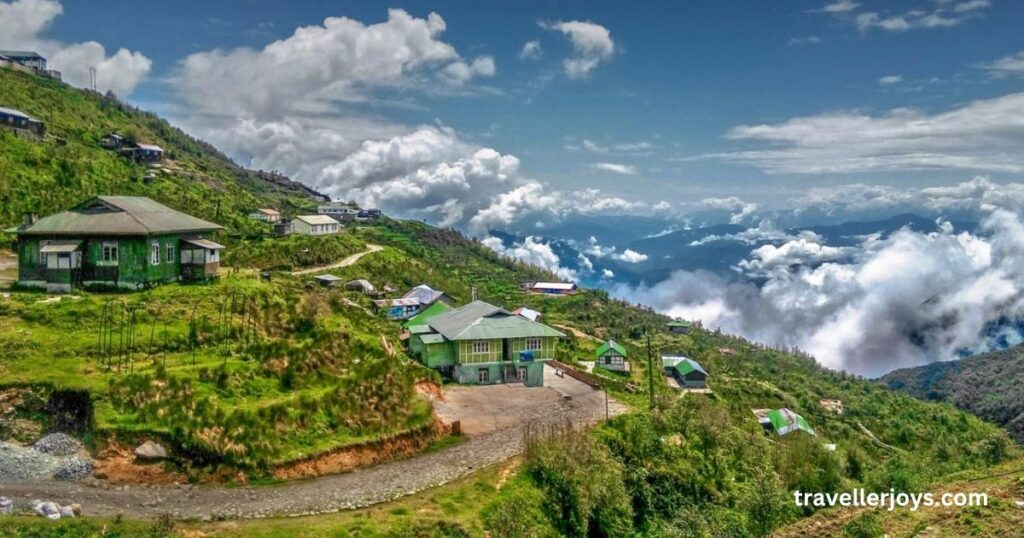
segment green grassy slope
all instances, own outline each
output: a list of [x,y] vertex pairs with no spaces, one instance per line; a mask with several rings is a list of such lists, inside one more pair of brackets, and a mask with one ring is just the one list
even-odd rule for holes
[[[209,145],[190,137],[161,118],[91,92],[76,89],[47,78],[0,68],[0,106],[21,110],[46,122],[47,136],[42,142],[16,136],[5,129],[0,129],[0,230],[17,224],[24,212],[50,213],[65,209],[91,196],[101,194],[146,195],[168,205],[217,222],[236,232],[246,233],[262,229],[260,225],[245,216],[250,209],[270,204],[289,212],[308,210],[315,205],[306,189],[285,179],[240,168]],[[99,139],[111,130],[165,148],[164,170],[156,173],[151,184],[144,184],[145,168],[99,146]]]

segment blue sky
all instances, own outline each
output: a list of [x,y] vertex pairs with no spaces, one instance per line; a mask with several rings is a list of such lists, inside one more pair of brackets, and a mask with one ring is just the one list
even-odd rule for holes
[[[348,130],[348,145],[328,148],[316,167],[269,155],[265,144],[241,142],[237,133],[218,137],[227,127],[221,115],[197,114],[180,79],[186,57],[247,47],[258,52],[274,40],[289,40],[299,26],[322,26],[326,17],[347,17],[368,27],[389,22],[388,8],[375,2],[155,2],[114,0],[102,3],[70,1],[29,39],[58,41],[62,47],[97,40],[111,57],[120,47],[144,56],[152,64],[131,90],[130,101],[162,113],[252,165],[277,168],[320,187],[332,185],[322,171],[367,140],[385,140],[430,125],[469,148],[416,164],[432,166],[482,147],[519,159],[510,185],[536,180],[560,198],[585,189],[599,189],[604,196],[645,204],[640,213],[664,199],[680,212],[702,199],[736,196],[763,206],[782,205],[810,188],[860,183],[915,187],[963,182],[980,173],[999,181],[1020,177],[1024,161],[1011,156],[1012,136],[1024,135],[1018,122],[998,127],[961,147],[948,147],[960,124],[937,127],[946,139],[907,144],[918,135],[897,132],[891,146],[873,146],[870,139],[836,140],[836,146],[867,146],[851,155],[804,147],[819,135],[796,126],[798,142],[779,130],[788,122],[802,119],[810,127],[823,117],[831,120],[818,128],[835,132],[909,108],[926,121],[977,102],[1002,98],[1022,92],[1024,67],[1011,63],[1009,71],[983,68],[1024,50],[1024,6],[1021,2],[970,0],[768,2],[764,1],[644,2],[641,7],[626,2],[392,2],[416,21],[437,13],[446,26],[433,37],[463,59],[490,58],[493,72],[472,75],[463,84],[438,84],[426,68],[411,68],[406,81],[367,84],[354,99],[332,100],[327,110],[231,111],[266,125],[285,117],[336,115]],[[614,51],[602,53],[584,76],[570,76],[562,62],[581,55],[570,33],[558,30],[558,23],[581,21],[606,30]],[[332,194],[342,197],[363,196],[368,186],[394,177],[346,178]],[[526,61],[520,57],[525,42],[537,41],[540,54]],[[331,84],[321,79],[320,86],[282,99],[303,99]],[[744,154],[790,145],[800,146],[776,155]],[[738,136],[735,127],[759,125],[769,129]],[[52,0],[17,0],[24,8],[57,3]],[[503,190],[482,189],[480,208]],[[378,192],[368,198],[387,207],[387,198]],[[416,170],[399,166],[403,178]],[[1019,111],[1019,101],[1001,105]]]

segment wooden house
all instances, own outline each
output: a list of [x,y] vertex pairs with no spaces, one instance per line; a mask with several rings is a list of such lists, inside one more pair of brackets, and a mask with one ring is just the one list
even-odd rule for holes
[[45,125],[42,121],[38,120],[19,110],[4,107],[0,107],[0,125],[7,128],[30,133],[41,138],[45,135]]
[[295,218],[292,222],[292,233],[306,235],[330,235],[339,233],[340,229],[340,223],[331,217],[324,215],[302,215]]
[[259,208],[249,213],[250,218],[263,222],[273,224],[281,221],[281,213],[272,208]]
[[43,72],[47,71],[47,59],[34,51],[4,50],[0,50],[0,55],[10,61],[38,72]]
[[139,143],[131,147],[122,148],[122,153],[139,163],[146,164],[156,164],[161,162],[163,158],[163,150],[160,146],[149,144],[143,144]]
[[357,212],[356,217],[357,219],[362,220],[374,219],[378,218],[382,216],[382,211],[379,209],[362,209]]
[[530,290],[535,293],[538,293],[554,295],[565,295],[574,293],[578,290],[578,286],[574,283],[552,282],[536,282],[531,286]]
[[111,132],[100,138],[100,146],[106,149],[115,150],[120,150],[128,143],[125,138],[117,133]]
[[708,375],[701,365],[694,360],[684,356],[662,356],[662,364],[665,374],[673,378],[680,387],[686,389],[705,389]]
[[566,336],[557,330],[482,301],[474,301],[464,306],[431,316],[418,325],[408,327],[410,333],[409,346],[425,365],[460,383],[473,384],[490,384],[512,382],[521,382],[528,386],[544,386],[544,362],[555,358],[558,340]]
[[513,310],[513,313],[521,316],[532,321],[538,321],[542,318],[542,314],[538,311],[523,306]]
[[596,365],[605,369],[615,371],[629,371],[628,358],[628,354],[626,348],[613,339],[609,339],[595,350]]
[[221,246],[206,237],[221,226],[174,210],[145,197],[99,196],[71,209],[37,220],[29,219],[16,229],[19,266],[18,283],[23,286],[43,288],[53,292],[68,292],[74,287],[103,287],[129,289],[140,289],[164,282],[183,280],[206,280],[218,276]]

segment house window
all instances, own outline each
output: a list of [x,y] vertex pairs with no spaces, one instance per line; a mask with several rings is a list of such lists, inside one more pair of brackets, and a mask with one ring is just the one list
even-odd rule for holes
[[166,244],[166,254],[165,259],[166,263],[173,263],[174,257],[174,244]]
[[482,384],[489,383],[489,369],[482,368],[478,370],[478,382]]
[[518,381],[525,381],[527,376],[527,369],[524,367],[519,367],[517,371],[517,377]]
[[102,261],[116,264],[118,261],[118,244],[115,242],[105,242],[102,246]]
[[525,345],[525,349],[529,351],[534,351],[542,349],[542,342],[540,338],[527,338]]
[[160,262],[160,246],[158,241],[153,241],[151,244],[151,265],[158,265]]
[[485,354],[489,353],[490,349],[490,342],[485,340],[477,340],[472,342],[472,354]]
[[39,265],[46,265],[47,263],[47,254],[43,252],[42,251],[42,247],[45,246],[45,243],[40,243],[40,249],[39,253],[38,260]]

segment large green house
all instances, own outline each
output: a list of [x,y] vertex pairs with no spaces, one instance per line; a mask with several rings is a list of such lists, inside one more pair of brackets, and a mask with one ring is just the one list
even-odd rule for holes
[[174,210],[145,197],[98,196],[72,209],[39,219],[29,218],[16,230],[19,265],[19,285],[42,288],[52,292],[67,292],[76,287],[103,287],[129,289],[139,289],[160,283],[179,280],[205,280],[218,276],[221,246],[206,237],[221,226]]
[[464,306],[423,319],[421,324],[409,326],[410,335],[410,349],[419,355],[423,363],[460,383],[473,384],[490,384],[512,382],[521,382],[528,386],[544,386],[544,361],[554,359],[558,340],[566,336],[557,330],[482,301],[474,301]]

